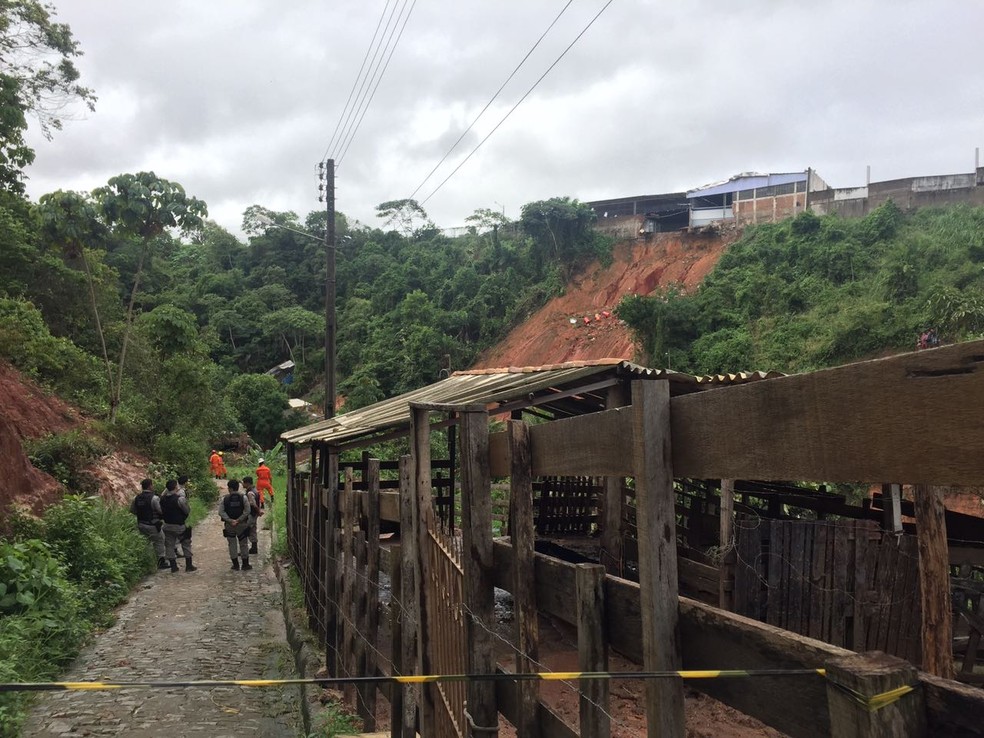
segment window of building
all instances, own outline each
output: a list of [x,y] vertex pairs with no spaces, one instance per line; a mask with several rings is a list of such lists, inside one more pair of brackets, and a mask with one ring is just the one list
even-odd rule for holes
[[776,196],[783,195],[793,194],[795,191],[795,183],[790,182],[785,184],[777,185],[773,188]]

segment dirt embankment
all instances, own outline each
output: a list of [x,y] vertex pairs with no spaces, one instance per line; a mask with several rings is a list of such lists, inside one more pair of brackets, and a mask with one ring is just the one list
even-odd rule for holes
[[[23,448],[24,441],[86,427],[86,421],[77,409],[41,389],[8,364],[0,360],[0,458],[4,459],[5,473],[0,489],[0,515],[13,504],[24,505],[37,514],[61,497],[66,492],[57,480],[32,466]],[[100,481],[100,491],[104,498],[122,501],[129,499],[145,474],[147,461],[137,454],[116,452],[97,461],[88,471]]]
[[489,368],[554,364],[568,361],[610,358],[637,359],[636,350],[629,329],[614,316],[614,309],[623,297],[634,294],[648,295],[658,288],[676,283],[688,290],[695,288],[711,270],[727,247],[737,239],[738,232],[728,231],[721,233],[691,233],[681,232],[656,234],[647,239],[622,240],[615,246],[613,263],[607,268],[595,263],[574,278],[563,295],[553,299],[518,326],[501,342],[481,355],[472,368]]

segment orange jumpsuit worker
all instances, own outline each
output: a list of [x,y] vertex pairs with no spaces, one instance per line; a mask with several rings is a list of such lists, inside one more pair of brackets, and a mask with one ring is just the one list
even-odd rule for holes
[[225,473],[224,461],[217,451],[213,449],[209,461],[213,476],[218,479],[224,477]]
[[257,489],[260,496],[260,502],[263,502],[264,491],[268,495],[272,504],[274,496],[272,484],[272,479],[271,470],[265,464],[265,460],[260,457],[258,469],[256,469]]

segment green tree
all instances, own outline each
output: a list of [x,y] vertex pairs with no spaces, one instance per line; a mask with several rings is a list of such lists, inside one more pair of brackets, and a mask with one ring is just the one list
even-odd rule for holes
[[22,169],[33,161],[35,152],[23,141],[29,115],[36,119],[44,136],[50,139],[53,130],[60,129],[72,103],[79,102],[93,111],[96,98],[93,92],[79,83],[80,76],[73,60],[82,54],[68,25],[54,22],[54,5],[36,0],[1,0],[0,5],[0,188],[23,192]]
[[226,395],[240,420],[254,441],[264,447],[271,447],[287,426],[285,414],[289,407],[286,394],[277,380],[273,376],[262,374],[243,374],[234,378],[229,384],[226,390]]
[[[384,226],[392,222],[397,223],[400,232],[407,238],[415,235],[423,228],[434,227],[423,207],[415,199],[399,199],[384,202],[376,205],[377,217],[386,219]],[[415,227],[419,221],[420,228]]]

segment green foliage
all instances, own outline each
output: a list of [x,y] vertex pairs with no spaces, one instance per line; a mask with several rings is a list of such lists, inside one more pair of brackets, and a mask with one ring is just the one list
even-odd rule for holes
[[670,364],[672,368],[700,374],[755,369],[803,371],[912,348],[920,332],[934,327],[945,341],[963,340],[984,333],[984,209],[963,206],[919,210],[906,216],[891,201],[860,220],[804,213],[788,221],[751,228],[726,252],[698,290],[690,295],[672,289],[652,296],[625,298],[617,313],[626,320],[653,364]]
[[289,409],[287,397],[278,381],[273,376],[262,374],[244,374],[238,376],[229,383],[226,394],[239,419],[253,438],[262,445],[271,445],[286,428],[285,412]]
[[25,451],[33,466],[47,473],[56,479],[70,491],[84,495],[98,493],[99,482],[85,469],[108,452],[108,448],[104,442],[92,434],[77,429],[63,434],[51,434],[40,439],[24,442]]
[[308,734],[308,738],[333,738],[337,736],[356,734],[361,726],[361,721],[355,716],[349,713],[343,704],[335,700],[329,700],[315,718],[314,730]]
[[520,223],[524,231],[532,238],[534,243],[533,258],[539,272],[550,259],[565,266],[566,276],[570,276],[576,268],[583,266],[593,259],[610,260],[612,242],[589,228],[598,216],[590,206],[567,197],[556,197],[547,200],[532,202],[523,206]]

